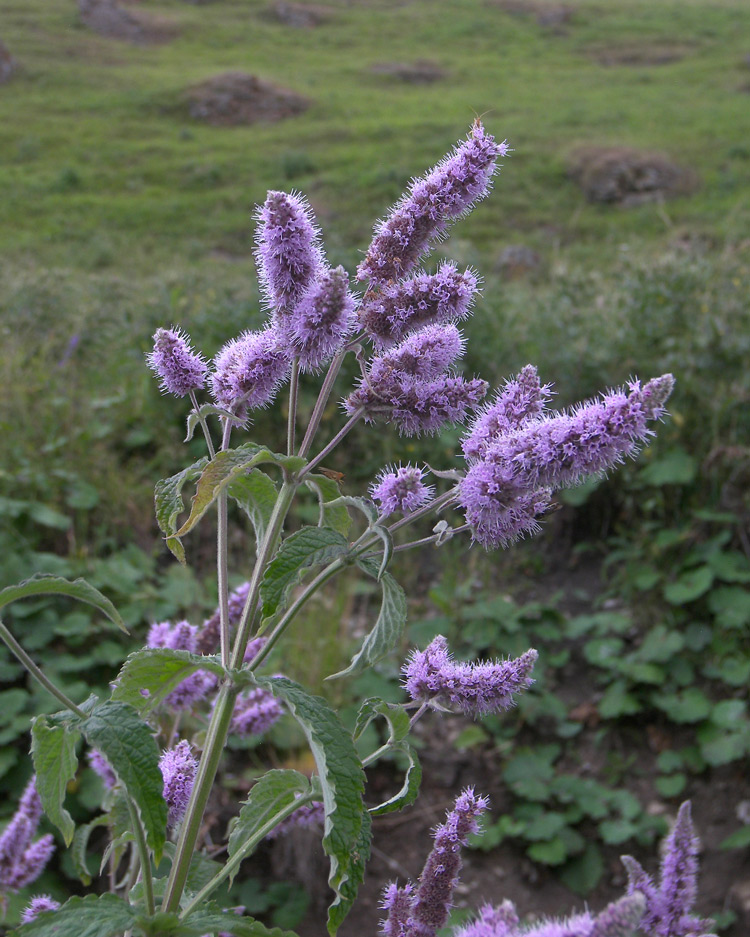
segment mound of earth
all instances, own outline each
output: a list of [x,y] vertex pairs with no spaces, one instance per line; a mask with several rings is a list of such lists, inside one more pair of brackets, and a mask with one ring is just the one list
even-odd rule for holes
[[571,19],[573,12],[570,6],[541,2],[537,0],[489,0],[489,4],[500,9],[504,12],[518,16],[533,16],[539,26],[557,29],[567,24]]
[[325,22],[329,19],[333,12],[329,7],[288,2],[284,0],[278,0],[267,9],[268,16],[288,26],[295,28],[312,28]]
[[0,84],[7,82],[17,70],[18,66],[17,62],[11,55],[6,46],[0,40]]
[[308,99],[289,90],[277,87],[250,74],[237,71],[230,71],[215,76],[190,89],[188,93],[189,114],[193,118],[217,126],[247,125],[257,122],[276,122],[301,113],[309,107],[310,103]]
[[684,59],[692,49],[686,45],[666,41],[664,42],[627,43],[608,46],[594,46],[589,48],[588,53],[591,58],[599,64],[606,67],[619,66],[657,66],[670,64]]
[[692,172],[674,163],[662,154],[647,152],[625,147],[586,147],[573,154],[569,168],[569,174],[581,187],[590,202],[631,206],[687,194],[695,188],[697,179]]
[[406,83],[421,84],[431,83],[445,78],[447,73],[437,62],[430,60],[417,60],[411,63],[393,62],[376,63],[371,69],[372,73],[393,77]]
[[78,7],[82,22],[93,31],[104,37],[136,43],[151,43],[168,41],[176,34],[173,25],[153,18],[141,13],[136,14],[122,8],[116,0],[78,0]]

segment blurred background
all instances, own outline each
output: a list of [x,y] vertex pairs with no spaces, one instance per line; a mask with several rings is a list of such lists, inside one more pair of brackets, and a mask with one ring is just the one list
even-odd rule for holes
[[[85,576],[115,601],[133,631],[131,639],[111,632],[95,614],[61,601],[22,602],[6,614],[17,635],[75,699],[85,698],[85,680],[104,691],[127,651],[142,643],[149,623],[171,617],[200,623],[215,607],[210,523],[192,537],[185,569],[167,555],[152,516],[153,484],[203,454],[200,439],[183,446],[184,402],[163,398],[143,362],[156,326],[180,324],[205,354],[261,320],[252,256],[254,207],[271,187],[305,192],[321,223],[329,260],[354,272],[377,218],[468,130],[475,115],[512,147],[492,193],[426,263],[447,257],[480,270],[484,294],[469,325],[466,369],[496,383],[533,361],[563,407],[626,380],[673,371],[678,381],[669,419],[637,463],[566,494],[540,536],[510,552],[488,556],[455,543],[393,567],[410,595],[409,643],[446,633],[460,656],[503,656],[536,646],[542,651],[536,686],[509,717],[472,724],[446,719],[426,723],[425,796],[409,814],[376,822],[376,851],[361,906],[341,934],[376,930],[378,890],[387,879],[417,873],[429,846],[427,833],[459,786],[472,782],[493,796],[489,831],[469,858],[461,905],[512,897],[523,911],[558,912],[585,897],[595,908],[624,884],[617,856],[630,851],[653,868],[656,843],[687,796],[704,843],[702,912],[715,913],[721,934],[744,935],[750,926],[749,635],[750,617],[750,6],[743,0],[349,0],[0,0],[0,587],[39,571]],[[377,608],[377,596],[352,580],[318,601],[313,639],[300,633],[276,666],[314,683],[350,717],[361,694],[401,699],[395,659],[346,686],[321,681],[348,660],[355,635]],[[265,920],[315,936],[314,916],[323,892],[300,841],[261,855],[232,895]],[[29,774],[28,716],[53,707],[0,648],[0,786],[7,815]],[[359,494],[387,460],[410,459],[450,467],[460,433],[420,441],[362,429],[332,461],[348,493]],[[262,742],[233,754],[223,784],[226,804],[235,803],[265,764],[299,764],[301,739],[285,720]],[[63,897],[81,889],[72,860],[62,854],[35,888]],[[89,819],[102,798],[98,779],[85,768],[69,793],[78,821]],[[284,403],[259,415],[251,436],[283,448]],[[232,561],[233,583],[246,577],[249,543],[239,519]],[[399,771],[394,763],[372,775],[384,789]],[[313,406],[315,381],[303,384],[302,411]],[[282,877],[269,892],[265,879],[271,861]],[[333,432],[341,420],[333,403],[324,423]]]

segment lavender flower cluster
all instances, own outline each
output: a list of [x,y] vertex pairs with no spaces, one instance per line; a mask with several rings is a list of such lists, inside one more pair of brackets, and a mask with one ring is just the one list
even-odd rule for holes
[[28,783],[20,800],[18,808],[0,837],[0,900],[9,892],[15,892],[36,880],[42,872],[55,850],[53,835],[47,834],[33,842],[42,814],[42,805],[33,776]]

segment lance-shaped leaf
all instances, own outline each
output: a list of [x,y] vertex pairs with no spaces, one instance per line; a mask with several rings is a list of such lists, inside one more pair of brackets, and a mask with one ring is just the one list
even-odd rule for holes
[[141,720],[135,709],[124,702],[109,700],[94,708],[86,720],[81,722],[80,727],[89,744],[98,749],[107,759],[139,810],[145,830],[147,841],[154,853],[156,862],[160,861],[166,837],[167,806],[163,796],[163,780],[159,766],[159,751],[149,726]]
[[0,608],[16,600],[32,596],[57,594],[67,596],[97,608],[124,632],[129,633],[120,615],[110,600],[105,597],[100,591],[81,578],[72,581],[55,576],[42,574],[34,576],[16,585],[8,586],[0,591]]
[[272,463],[283,467],[290,472],[299,471],[307,462],[299,457],[274,454],[264,447],[253,443],[247,443],[235,449],[220,451],[205,467],[198,480],[195,495],[192,500],[190,513],[187,519],[176,533],[176,537],[181,537],[193,528],[220,493],[224,489],[235,479],[258,465],[265,463]]
[[117,937],[132,928],[138,912],[122,899],[108,892],[100,896],[90,895],[83,898],[75,897],[70,899],[56,911],[43,913],[34,920],[18,928],[13,934],[19,937]]
[[241,475],[230,482],[227,490],[229,495],[239,506],[249,518],[254,528],[257,549],[259,550],[278,496],[278,490],[276,484],[269,476],[257,469],[253,469],[247,474]]
[[412,746],[404,741],[395,745],[392,750],[402,754],[407,758],[407,765],[404,782],[400,790],[386,801],[375,807],[369,809],[372,816],[378,816],[399,810],[414,803],[418,796],[422,775],[421,766],[416,752]]
[[[407,606],[405,593],[391,574],[386,572],[380,578],[382,597],[381,605],[375,625],[365,638],[361,647],[352,659],[350,665],[344,670],[332,675],[329,679],[352,675],[375,663],[390,652],[400,641],[407,618]],[[357,565],[370,575],[378,578],[378,567],[374,562],[367,560],[360,560]]]
[[167,547],[184,566],[185,560],[185,552],[181,542],[176,536],[177,520],[185,508],[182,496],[182,490],[185,484],[198,478],[208,462],[208,458],[204,457],[171,477],[158,481],[155,487],[155,507],[156,519],[160,529],[165,534]]
[[212,902],[202,904],[201,908],[191,913],[180,922],[180,928],[176,933],[176,937],[199,937],[199,935],[225,933],[230,934],[234,937],[297,937],[292,933],[276,928],[271,929],[250,917],[236,915],[230,911],[224,911]]
[[385,719],[389,728],[389,742],[393,744],[400,742],[407,736],[410,730],[410,716],[402,705],[387,702],[377,697],[370,697],[363,702],[358,713],[353,736],[355,741],[359,739],[369,724],[379,716]]
[[87,864],[87,852],[88,844],[91,834],[95,828],[109,825],[109,816],[103,814],[88,823],[76,828],[70,853],[75,872],[81,882],[86,886],[91,885],[92,877]]
[[184,442],[188,442],[192,439],[196,426],[209,415],[217,415],[226,417],[233,421],[236,421],[236,415],[227,410],[210,403],[205,403],[196,410],[191,410],[187,418],[186,435]]
[[183,650],[147,647],[135,652],[128,656],[117,678],[111,699],[115,701],[126,703],[143,714],[150,712],[158,705],[185,679],[199,670],[208,671],[221,678],[225,672],[219,661],[214,657],[206,657]]
[[[249,844],[265,829],[264,836],[275,824],[274,819],[288,815],[288,808],[298,802],[300,796],[309,793],[311,788],[309,779],[295,770],[270,770],[255,783],[249,793],[231,830],[228,845],[228,855],[230,859],[239,854],[244,854]],[[235,869],[229,878],[232,883],[237,870]]]
[[367,521],[369,531],[379,538],[383,544],[383,554],[376,578],[380,580],[393,554],[393,543],[391,533],[382,525],[377,523],[378,512],[374,502],[364,498],[347,496],[340,496],[330,507],[342,506],[351,507],[363,514]]
[[74,821],[63,805],[67,790],[67,784],[75,777],[78,761],[75,750],[77,742],[80,738],[80,731],[67,725],[52,725],[44,715],[34,718],[32,725],[32,741],[31,750],[36,776],[36,786],[45,812],[50,820],[60,830],[67,846],[71,844],[75,829]]
[[329,884],[337,895],[329,908],[328,929],[333,936],[351,907],[364,874],[364,870],[370,851],[371,820],[362,800],[365,782],[364,772],[351,737],[327,702],[322,698],[309,695],[301,686],[286,678],[258,678],[258,682],[284,701],[288,709],[303,729],[315,760],[321,784],[326,817],[323,847],[330,859]]
[[271,619],[277,611],[285,606],[289,590],[299,579],[306,568],[324,563],[349,551],[349,544],[346,538],[330,528],[304,527],[285,538],[276,555],[267,568],[261,583],[260,592],[264,625],[267,625],[266,619]]
[[341,494],[339,484],[334,480],[322,474],[308,474],[305,478],[306,485],[317,494],[320,508],[319,527],[325,526],[335,530],[347,538],[353,521],[345,504],[340,501]]

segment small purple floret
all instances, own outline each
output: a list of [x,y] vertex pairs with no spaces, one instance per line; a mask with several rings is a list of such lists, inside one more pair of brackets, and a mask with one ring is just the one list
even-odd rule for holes
[[288,341],[290,354],[297,356],[303,371],[316,371],[328,362],[341,347],[355,325],[353,296],[349,291],[348,275],[342,266],[321,272],[304,293],[298,303],[279,325]]
[[283,708],[276,698],[269,692],[261,687],[257,687],[242,694],[238,697],[230,725],[230,732],[242,736],[257,736],[263,734],[274,725],[283,714]]
[[371,497],[379,504],[381,515],[386,517],[396,512],[411,513],[434,498],[435,487],[425,485],[423,480],[426,473],[419,467],[407,465],[386,469],[378,475],[376,484],[371,487]]
[[270,327],[258,332],[249,331],[224,345],[214,360],[214,369],[211,379],[213,397],[219,405],[241,415],[246,408],[254,409],[266,406],[270,403],[288,374],[291,364],[291,359],[285,343],[277,330]]
[[106,789],[111,790],[117,785],[117,777],[109,762],[103,754],[96,749],[91,749],[88,753],[87,758],[90,766],[101,779]]
[[163,795],[168,807],[168,826],[173,829],[182,819],[186,811],[191,794],[198,764],[192,753],[189,742],[182,740],[175,747],[164,752],[160,758],[159,765],[164,782]]
[[40,914],[49,911],[55,911],[59,909],[60,904],[48,894],[42,894],[33,897],[23,912],[21,918],[22,923],[29,923],[34,920]]
[[[198,628],[189,624],[186,620],[173,625],[169,622],[157,623],[151,626],[147,639],[147,646],[169,648],[175,650],[184,650],[194,653],[198,653]],[[207,694],[216,682],[211,674],[200,671],[187,677],[172,691],[164,698],[164,706],[177,710],[190,708]]]
[[42,813],[42,805],[36,788],[35,777],[31,777],[20,800],[18,808],[0,836],[0,895],[10,892],[15,892],[37,879],[45,867],[55,849],[53,837],[48,834],[33,842]]
[[208,370],[208,366],[200,355],[191,348],[187,337],[180,329],[166,329],[160,328],[154,333],[154,349],[146,356],[148,365],[160,379],[162,391],[179,396],[184,396],[193,391],[203,388]]
[[376,389],[390,380],[394,374],[408,376],[418,379],[427,380],[435,378],[442,374],[464,354],[465,346],[465,338],[454,324],[446,325],[428,325],[412,334],[390,350],[372,360],[368,376],[370,386]]

